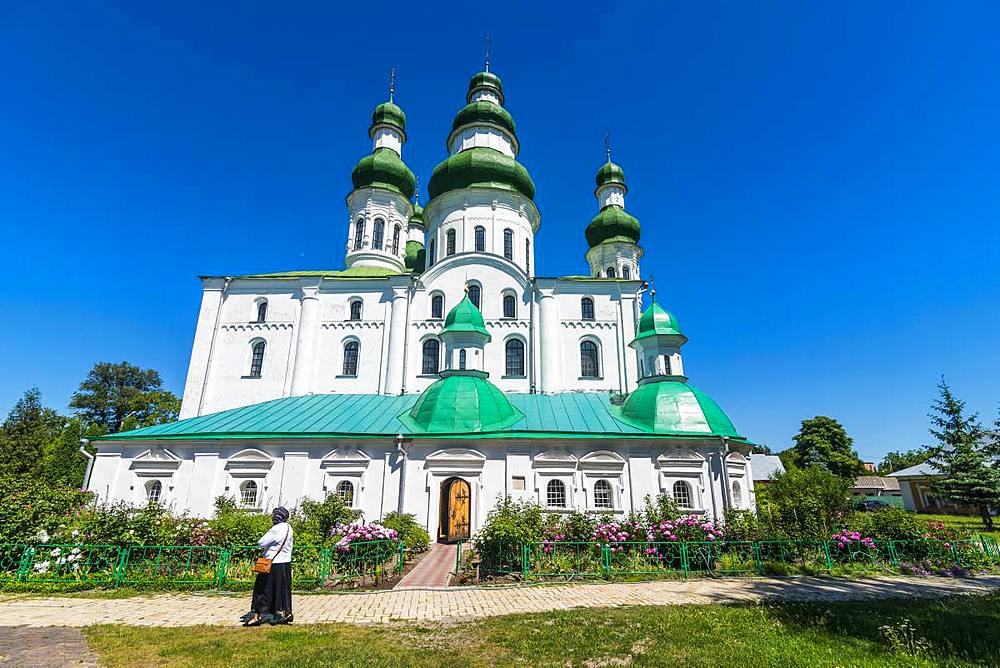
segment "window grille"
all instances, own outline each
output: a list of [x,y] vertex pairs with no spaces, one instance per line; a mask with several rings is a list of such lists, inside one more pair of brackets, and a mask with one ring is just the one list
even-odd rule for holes
[[264,341],[257,341],[252,348],[252,356],[249,377],[257,378],[261,377],[263,363],[265,350],[266,345]]
[[507,376],[525,376],[524,351],[524,344],[520,339],[512,338],[507,341],[505,347],[506,358],[505,371]]
[[594,489],[594,508],[613,508],[613,493],[612,486],[609,481],[601,479],[595,482]]
[[690,485],[686,482],[678,481],[672,485],[672,494],[679,507],[683,509],[689,509],[693,508],[692,503],[692,498]]
[[343,375],[348,376],[356,376],[358,372],[359,344],[357,341],[350,341],[345,344],[344,348]]
[[560,480],[550,480],[547,485],[546,490],[546,499],[548,507],[563,508],[567,507],[567,496],[565,483]]
[[583,341],[580,345],[581,367],[581,376],[585,378],[595,378],[599,377],[599,354],[597,344],[592,341]]

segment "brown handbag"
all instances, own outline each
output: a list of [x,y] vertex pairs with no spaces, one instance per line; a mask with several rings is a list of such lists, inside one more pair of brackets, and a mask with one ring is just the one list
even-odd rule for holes
[[[259,574],[270,574],[273,560],[265,557],[258,557],[252,567],[252,572]],[[279,549],[275,554],[276,557],[282,550],[290,532],[290,527],[284,539],[279,547]]]

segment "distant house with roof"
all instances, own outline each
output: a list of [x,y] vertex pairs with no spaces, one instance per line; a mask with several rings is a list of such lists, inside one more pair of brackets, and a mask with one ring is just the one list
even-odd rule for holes
[[769,483],[773,476],[785,472],[785,468],[779,456],[773,455],[751,453],[749,456],[752,476],[755,487],[761,485],[765,485]]
[[892,496],[897,497],[901,496],[900,483],[896,478],[885,476],[874,476],[864,475],[858,477],[852,487],[852,493],[856,496]]
[[975,509],[953,504],[934,495],[932,489],[934,480],[941,476],[941,472],[928,460],[920,464],[889,474],[891,478],[898,480],[905,509],[918,512],[934,512],[964,514],[975,514]]

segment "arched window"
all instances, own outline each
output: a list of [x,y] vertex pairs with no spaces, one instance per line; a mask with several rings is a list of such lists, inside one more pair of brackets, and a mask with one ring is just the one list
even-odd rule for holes
[[253,378],[260,378],[261,376],[265,350],[266,345],[264,341],[258,341],[253,344],[251,362],[249,376]]
[[530,271],[530,240],[526,239],[525,242],[525,269],[526,273]]
[[664,371],[664,375],[672,375],[671,370],[671,361],[669,355],[663,355]]
[[439,372],[440,366],[440,342],[435,339],[428,339],[423,343],[422,352],[422,374],[435,374]]
[[256,482],[252,480],[246,480],[240,486],[240,505],[246,508],[257,508],[258,492],[258,487]]
[[485,228],[481,226],[477,226],[474,231],[474,235],[475,249],[476,252],[485,252]]
[[400,244],[401,226],[397,224],[394,228],[392,242],[392,252],[395,256],[399,254]]
[[343,368],[342,374],[345,376],[357,376],[358,371],[359,345],[359,341],[349,341],[344,345]]
[[613,508],[613,492],[611,482],[602,479],[595,482],[594,489],[594,508]]
[[503,297],[503,318],[516,318],[516,301],[514,296],[510,294],[505,294]]
[[374,223],[373,233],[372,248],[376,250],[382,250],[383,246],[385,222],[381,219],[376,219]]
[[509,260],[513,260],[513,231],[510,229],[505,229],[503,233],[504,243],[504,257]]
[[614,267],[608,267],[606,271],[606,274],[607,278],[615,278],[616,276],[616,272]]
[[600,374],[599,357],[599,351],[598,346],[594,341],[586,340],[580,343],[581,372],[581,376],[585,378],[598,378]]
[[431,239],[429,243],[429,251],[427,255],[428,261],[428,267],[434,264],[436,260],[436,243],[434,239]]
[[354,247],[355,250],[359,250],[362,248],[363,244],[365,229],[365,224],[363,219],[359,219],[356,224]]
[[162,492],[162,482],[158,480],[153,480],[146,483],[145,488],[146,498],[148,502],[153,503],[159,502]]
[[481,289],[479,285],[475,284],[469,284],[468,287],[468,295],[470,300],[476,307],[476,308],[481,310]]
[[630,268],[627,266],[623,266],[622,269],[622,278],[625,279],[630,279]]
[[547,483],[546,490],[546,504],[548,507],[563,508],[567,507],[567,500],[566,487],[564,482],[560,480],[551,480]]
[[363,303],[362,300],[354,300],[350,302],[350,320],[354,321],[358,321],[362,319],[362,307]]
[[734,506],[738,507],[742,505],[742,493],[741,488],[738,481],[734,481],[732,484],[732,502]]
[[466,349],[460,349],[459,354],[459,370],[465,370],[466,368],[467,360],[467,356]]
[[581,319],[586,320],[594,320],[595,317],[594,312],[594,300],[588,297],[581,298]]
[[267,310],[268,304],[266,300],[261,300],[257,306],[257,314],[256,323],[264,323],[266,320]]
[[692,498],[690,485],[686,482],[682,481],[676,481],[672,487],[672,495],[679,508],[684,509],[689,509],[693,508],[692,503]]
[[456,231],[453,229],[449,229],[446,234],[446,256],[450,256],[455,254],[456,250]]
[[438,294],[433,296],[431,300],[431,319],[439,319],[443,318],[444,304],[444,299],[442,295]]
[[353,506],[354,500],[354,486],[352,482],[344,480],[337,483],[335,490],[336,497],[339,497],[344,504],[349,507]]
[[512,338],[505,343],[505,375],[522,377],[525,375],[524,352],[524,344],[520,339]]

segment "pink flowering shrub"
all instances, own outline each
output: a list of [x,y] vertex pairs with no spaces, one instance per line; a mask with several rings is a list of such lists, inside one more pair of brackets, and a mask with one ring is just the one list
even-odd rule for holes
[[838,548],[842,549],[863,547],[869,549],[875,547],[875,540],[870,537],[863,537],[860,532],[841,529],[840,532],[836,533],[831,536],[831,540]]
[[397,540],[399,535],[397,531],[386,528],[376,523],[365,524],[360,522],[349,524],[337,523],[331,530],[331,537],[336,541],[334,546],[339,552],[349,552],[352,543],[386,540]]

